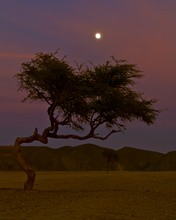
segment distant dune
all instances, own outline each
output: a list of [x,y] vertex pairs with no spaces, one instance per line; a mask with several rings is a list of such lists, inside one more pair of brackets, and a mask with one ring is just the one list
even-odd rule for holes
[[[74,147],[66,146],[59,148],[55,149],[48,147],[36,147],[32,146],[28,147],[22,147],[22,151],[24,156],[34,169],[34,170],[57,171],[99,171],[108,170],[141,171],[176,171],[176,151],[171,152],[164,154],[156,152],[127,147],[122,148],[116,151],[112,149],[106,148],[91,144],[85,144],[78,146]],[[0,170],[20,170],[20,168],[16,162],[13,155],[13,151],[12,147],[8,146],[0,146]]]

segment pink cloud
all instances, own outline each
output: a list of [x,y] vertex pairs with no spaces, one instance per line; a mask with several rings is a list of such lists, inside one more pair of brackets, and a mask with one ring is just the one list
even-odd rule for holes
[[24,59],[28,58],[29,59],[33,57],[35,55],[33,54],[22,53],[8,52],[4,53],[6,52],[2,53],[0,53],[0,58],[4,58],[9,59],[7,58],[13,59],[11,58],[15,59],[19,59],[23,58]]

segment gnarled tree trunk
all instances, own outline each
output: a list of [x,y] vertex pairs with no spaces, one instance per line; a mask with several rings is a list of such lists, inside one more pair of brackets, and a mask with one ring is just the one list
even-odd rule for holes
[[17,146],[15,146],[15,154],[16,160],[22,169],[26,172],[27,176],[27,179],[25,183],[24,184],[24,190],[29,190],[27,191],[33,190],[33,187],[35,179],[35,175],[36,175],[34,171],[32,169],[28,163],[23,157],[20,151],[16,152]]
[[48,129],[45,129],[42,135],[39,135],[37,129],[35,129],[34,133],[32,136],[20,138],[20,137],[17,138],[14,145],[14,153],[16,160],[22,169],[25,171],[27,175],[27,179],[25,183],[24,184],[24,190],[29,191],[33,190],[33,188],[35,180],[36,175],[34,171],[28,163],[24,158],[21,152],[21,144],[24,143],[30,143],[36,140],[37,140],[45,144],[47,144],[48,141],[47,138]]

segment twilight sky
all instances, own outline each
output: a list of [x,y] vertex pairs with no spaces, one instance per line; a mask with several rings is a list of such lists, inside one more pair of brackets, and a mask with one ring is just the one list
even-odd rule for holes
[[[108,60],[112,55],[118,59],[126,59],[128,62],[137,64],[139,68],[144,72],[145,77],[139,80],[137,86],[137,90],[143,92],[147,98],[157,98],[158,101],[155,107],[163,110],[154,125],[148,126],[140,122],[136,122],[127,125],[127,131],[123,134],[115,134],[105,141],[95,141],[92,139],[82,142],[71,140],[50,140],[47,146],[57,147],[68,145],[72,146],[84,143],[94,143],[101,146],[112,147],[116,149],[127,146],[156,151],[165,152],[176,150],[176,101],[175,97],[176,81],[176,30],[175,26],[176,20],[176,1],[172,0],[93,0],[86,1],[78,0],[14,0],[1,0],[0,3],[0,145],[12,145],[18,136],[28,136],[32,134],[35,127],[41,131],[48,126],[48,122],[46,112],[47,106],[40,103],[21,103],[23,94],[17,91],[16,79],[13,77],[20,69],[21,63],[30,60],[37,52],[53,52],[60,47],[60,56],[66,55],[69,62],[74,63],[75,59],[79,63],[92,61],[95,64],[101,64]],[[95,32],[101,32],[103,36],[101,40],[96,40],[94,37]],[[36,142],[35,145],[42,145]]]

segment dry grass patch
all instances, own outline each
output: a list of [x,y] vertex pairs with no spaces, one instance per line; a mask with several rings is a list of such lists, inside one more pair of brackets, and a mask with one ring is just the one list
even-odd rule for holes
[[175,219],[176,213],[176,173],[172,172],[111,172],[107,174],[104,172],[38,172],[34,192],[25,192],[21,189],[26,178],[23,172],[0,172],[0,219],[70,219],[81,220],[108,219],[106,220],[116,219],[123,220],[123,219],[150,220]]

